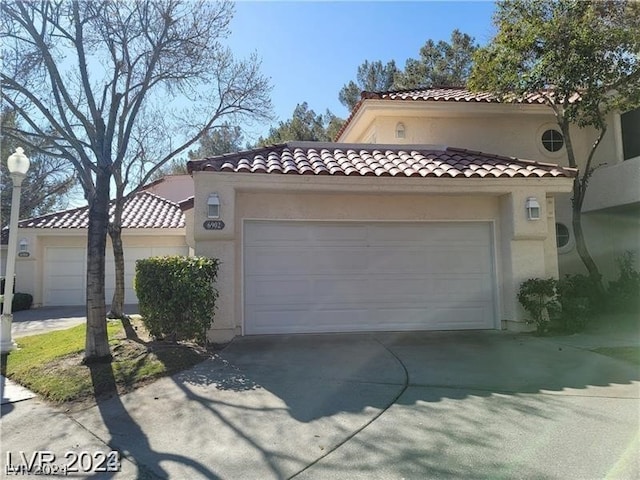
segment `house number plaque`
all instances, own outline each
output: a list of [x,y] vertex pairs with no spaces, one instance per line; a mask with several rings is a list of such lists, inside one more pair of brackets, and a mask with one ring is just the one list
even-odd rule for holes
[[225,226],[224,222],[221,220],[208,220],[203,223],[203,227],[207,230],[222,230]]

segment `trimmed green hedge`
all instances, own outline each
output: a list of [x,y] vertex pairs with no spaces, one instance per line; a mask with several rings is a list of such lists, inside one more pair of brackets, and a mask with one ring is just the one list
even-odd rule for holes
[[139,311],[148,330],[155,338],[168,338],[174,340],[195,340],[206,343],[206,333],[212,324],[219,291],[214,287],[220,260],[202,257],[167,256],[137,260],[134,286],[139,302]]
[[[18,292],[13,294],[12,305],[12,309],[11,307],[12,312],[15,312],[23,310],[29,310],[31,307],[33,302],[33,298],[31,294]],[[4,302],[0,302],[0,311],[2,308]]]

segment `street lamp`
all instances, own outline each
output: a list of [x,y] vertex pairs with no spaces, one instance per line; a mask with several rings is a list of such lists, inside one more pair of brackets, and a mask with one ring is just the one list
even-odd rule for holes
[[8,157],[7,165],[13,185],[8,247],[3,306],[1,321],[0,353],[7,353],[16,348],[16,344],[12,340],[11,331],[12,319],[13,317],[11,312],[13,292],[16,255],[19,213],[20,207],[21,185],[26,176],[30,163],[22,148],[18,147],[14,153]]

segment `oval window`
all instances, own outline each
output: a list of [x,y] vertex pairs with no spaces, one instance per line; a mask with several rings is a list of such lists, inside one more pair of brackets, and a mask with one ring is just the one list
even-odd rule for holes
[[565,247],[569,242],[570,238],[570,234],[569,230],[567,226],[561,223],[556,223],[556,243],[558,248]]
[[550,152],[556,152],[560,150],[564,145],[564,139],[562,134],[558,131],[554,129],[547,129],[542,135],[542,143],[545,149]]

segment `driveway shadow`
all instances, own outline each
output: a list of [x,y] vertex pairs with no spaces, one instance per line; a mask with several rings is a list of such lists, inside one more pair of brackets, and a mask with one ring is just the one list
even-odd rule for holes
[[300,336],[244,337],[236,340],[211,361],[205,362],[195,368],[177,375],[174,379],[179,383],[213,387],[218,390],[247,391],[265,389],[283,400],[291,416],[301,422],[309,422],[341,412],[359,413],[367,407],[383,409],[405,388],[407,378],[403,367],[386,347],[368,336],[304,335]]
[[[417,386],[433,386],[472,389],[494,393],[524,393],[559,392],[571,389],[577,394],[583,393],[596,394],[598,387],[609,387],[613,385],[630,385],[640,379],[640,370],[622,362],[571,346],[557,344],[546,339],[527,334],[488,331],[484,332],[418,332],[375,335],[376,339],[394,352],[410,372],[409,384]],[[627,388],[628,393],[637,399],[640,392],[637,388]]]
[[[244,337],[237,339],[213,360],[176,376],[176,381],[215,388],[219,390],[249,391],[264,388],[282,399],[295,419],[305,422],[342,412],[358,412],[367,407],[386,408],[388,398],[353,394],[358,391],[381,389],[397,392],[405,386],[438,388],[443,398],[462,399],[472,391],[474,395],[551,393],[572,390],[574,394],[596,395],[605,387],[620,386],[619,396],[638,399],[640,388],[632,382],[640,382],[640,371],[631,365],[590,352],[551,342],[531,336],[492,332],[425,332],[337,335],[295,335]],[[430,395],[425,400],[431,402],[442,400]]]
[[[119,451],[121,455],[135,464],[138,469],[136,479],[160,479],[169,478],[170,474],[164,466],[168,462],[179,464],[190,471],[195,472],[202,478],[216,479],[220,478],[215,472],[205,465],[189,457],[175,453],[158,451],[152,448],[148,437],[131,415],[118,394],[112,365],[108,363],[98,363],[88,365],[94,387],[94,394],[97,399],[109,393],[113,394],[109,400],[97,402],[97,406],[102,422],[110,437],[101,439],[113,450]],[[118,473],[114,473],[110,476],[116,477]]]
[[[497,332],[417,332],[389,334],[276,336],[244,337],[237,340],[211,360],[173,378],[186,395],[222,418],[224,407],[246,408],[245,400],[264,390],[281,400],[288,417],[288,430],[347,415],[369,415],[360,425],[338,432],[324,452],[315,452],[315,459],[297,453],[301,467],[298,471],[284,468],[286,454],[255,438],[242,417],[227,417],[224,421],[264,456],[277,478],[509,478],[582,478],[589,474],[606,475],[604,468],[621,455],[634,432],[634,406],[638,405],[640,372],[631,366],[600,355],[526,335]],[[234,392],[233,405],[217,403],[222,392]],[[597,443],[584,442],[585,430],[598,438]],[[298,433],[302,444],[310,439]],[[244,415],[256,415],[249,408]],[[621,408],[619,399],[628,399]],[[557,457],[557,466],[549,461]]]

